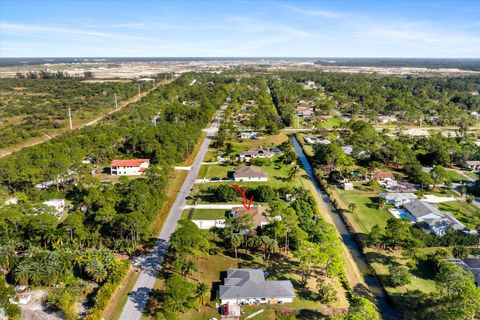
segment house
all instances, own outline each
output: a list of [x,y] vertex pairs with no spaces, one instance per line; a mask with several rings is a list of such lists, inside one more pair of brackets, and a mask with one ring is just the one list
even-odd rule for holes
[[412,193],[403,193],[392,192],[388,193],[381,193],[378,197],[385,199],[386,204],[396,205],[394,206],[398,207],[402,205],[413,201],[417,199],[416,195]]
[[242,182],[243,181],[267,181],[268,179],[267,174],[264,173],[259,167],[255,166],[244,166],[242,167],[237,167],[233,175],[234,179],[234,181]]
[[476,171],[480,170],[480,161],[466,161],[465,163],[465,167],[472,170]]
[[259,135],[259,133],[254,131],[243,131],[238,133],[238,138],[243,139],[257,139]]
[[383,172],[379,171],[374,173],[374,179],[381,183],[386,184],[390,184],[391,182],[391,181],[395,180],[395,178],[392,172]]
[[266,207],[259,205],[254,205],[256,206],[252,206],[248,209],[243,206],[239,207],[234,207],[232,208],[230,213],[231,215],[235,220],[245,215],[251,215],[253,219],[253,221],[256,227],[263,227],[268,224],[270,223],[264,214],[267,209]]
[[345,146],[341,147],[341,148],[345,154],[350,156],[351,154],[352,156],[353,150],[353,146],[349,145],[350,146]]
[[377,117],[377,122],[383,124],[394,122],[397,122],[397,118],[394,116],[382,115]]
[[10,198],[5,201],[5,205],[13,205],[11,204],[15,205],[20,203],[19,199],[15,197],[11,198]]
[[293,302],[295,295],[292,283],[288,280],[274,281],[269,281],[265,280],[263,269],[248,269],[227,269],[227,276],[224,280],[223,285],[220,285],[218,292],[218,299],[220,299],[222,304],[234,305],[239,304],[276,304],[289,303]]
[[57,216],[59,216],[63,215],[63,211],[65,210],[65,200],[63,199],[51,199],[53,200],[48,200],[43,202],[43,204],[54,209]]
[[318,144],[320,141],[320,139],[316,137],[310,136],[304,136],[304,139],[306,143],[313,144]]
[[415,137],[427,137],[430,135],[428,131],[424,129],[418,128],[412,128],[404,131],[404,134],[408,136]]
[[253,148],[249,150],[242,152],[238,155],[238,159],[241,161],[250,161],[250,159],[257,158],[270,158],[272,157],[276,154],[268,149],[264,149],[263,147],[258,147],[260,148]]
[[316,86],[315,81],[306,81],[304,84],[304,88],[307,89],[316,89]]
[[466,270],[472,272],[474,276],[474,279],[476,286],[480,288],[480,258],[466,258],[462,259],[446,259],[447,262],[453,263],[460,266]]
[[141,175],[145,170],[149,168],[150,163],[150,159],[133,159],[129,160],[113,160],[110,165],[111,171],[111,175]]
[[346,181],[342,181],[340,184],[341,188],[345,190],[353,190],[354,188],[353,183]]
[[294,108],[296,108],[296,113],[298,117],[308,118],[315,115],[314,111],[314,107],[303,100],[300,100],[298,105]]
[[419,200],[414,200],[414,201],[404,204],[403,207],[411,216],[414,222],[424,222],[429,230],[438,236],[443,236],[449,228],[463,231],[466,227],[450,214],[441,212],[437,207],[432,204]]

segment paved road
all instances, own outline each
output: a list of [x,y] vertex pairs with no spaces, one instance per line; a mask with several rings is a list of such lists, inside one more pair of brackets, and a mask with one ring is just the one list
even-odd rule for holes
[[178,194],[160,233],[153,249],[147,256],[139,260],[141,269],[139,277],[131,292],[122,312],[119,319],[130,320],[136,320],[140,319],[148,301],[150,293],[153,287],[168,249],[168,241],[171,235],[176,229],[178,221],[186,204],[186,198],[189,194],[213,136],[218,129],[218,125],[229,100],[227,100],[215,118],[212,124],[207,131],[207,135],[200,148],[191,168],[186,177]]
[[336,228],[340,234],[343,242],[348,249],[356,264],[359,270],[362,274],[370,290],[373,294],[377,302],[377,306],[385,319],[397,319],[396,312],[388,305],[386,295],[375,276],[371,275],[364,256],[359,247],[339,215],[335,211],[327,194],[320,188],[315,179],[313,170],[302,148],[294,136],[292,136],[291,139],[298,157],[314,186],[325,206],[328,214],[331,218]]

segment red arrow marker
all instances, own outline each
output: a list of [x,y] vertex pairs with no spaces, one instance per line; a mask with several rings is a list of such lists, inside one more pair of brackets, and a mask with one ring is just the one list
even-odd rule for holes
[[245,191],[243,189],[236,185],[232,184],[231,186],[241,193],[242,196],[244,200],[241,202],[246,209],[249,210],[254,198],[254,196],[251,197],[250,200],[247,199]]

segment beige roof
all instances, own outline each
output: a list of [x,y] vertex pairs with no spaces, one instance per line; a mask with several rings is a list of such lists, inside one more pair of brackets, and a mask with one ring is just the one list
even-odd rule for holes
[[255,166],[245,166],[241,167],[237,167],[235,170],[234,175],[235,178],[246,178],[250,177],[261,178],[267,177],[267,176],[259,167]]
[[262,214],[266,211],[266,207],[259,205],[257,206],[251,206],[249,210],[242,206],[243,207],[233,207],[231,210],[232,213],[236,213],[238,218],[244,215],[249,214],[251,215],[256,226],[260,226],[263,224],[269,223],[266,217]]

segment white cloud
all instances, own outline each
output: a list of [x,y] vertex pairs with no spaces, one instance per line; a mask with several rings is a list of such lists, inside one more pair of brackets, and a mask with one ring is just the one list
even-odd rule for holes
[[293,6],[286,6],[284,7],[295,13],[301,14],[301,15],[317,17],[332,18],[338,18],[344,16],[344,13],[333,11],[314,9],[309,9],[301,8]]
[[121,41],[132,41],[136,40],[149,41],[154,41],[154,39],[139,36],[129,35],[122,33],[112,33],[70,28],[58,27],[43,26],[22,24],[0,23],[0,27],[1,33],[8,34],[16,34],[36,36],[40,35],[49,36],[52,34],[73,35],[107,39]]

